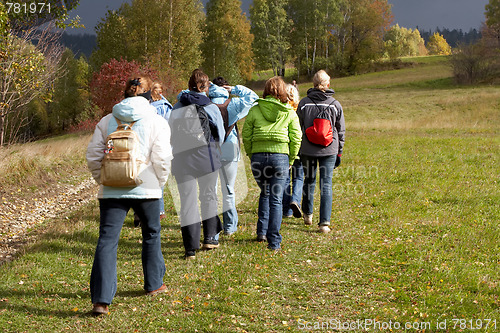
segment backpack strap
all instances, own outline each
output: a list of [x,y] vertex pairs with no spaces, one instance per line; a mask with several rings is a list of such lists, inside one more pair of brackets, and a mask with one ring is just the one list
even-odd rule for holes
[[236,125],[236,122],[230,125],[229,124],[228,106],[230,102],[231,99],[229,98],[222,104],[216,104],[219,108],[224,123],[225,135],[224,140],[225,142],[227,138],[231,132],[233,128],[236,128],[237,136],[239,137],[238,129]]
[[131,129],[132,127],[136,122],[137,121],[134,121],[129,124],[123,124],[117,117],[113,116],[115,119],[117,123],[118,124],[117,129],[121,126],[124,128],[122,129],[127,129],[127,127]]

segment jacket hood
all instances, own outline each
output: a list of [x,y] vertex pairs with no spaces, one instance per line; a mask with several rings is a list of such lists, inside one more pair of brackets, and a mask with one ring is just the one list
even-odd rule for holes
[[229,94],[228,90],[222,87],[218,86],[214,84],[211,84],[209,89],[208,96],[212,101],[215,99],[222,101],[222,103],[218,102],[216,103],[221,104],[228,99],[230,95]]
[[205,106],[211,103],[210,99],[207,97],[205,93],[202,93],[190,91],[184,91],[180,93],[178,98],[179,102],[186,106],[188,105],[195,104],[202,106]]
[[150,112],[152,107],[146,98],[138,96],[126,98],[119,103],[113,106],[112,113],[115,117],[122,121],[128,122],[132,122],[144,118],[147,113]]
[[292,107],[287,103],[281,103],[278,99],[269,96],[265,99],[258,99],[257,102],[260,108],[262,114],[267,121],[274,122],[278,119],[281,113],[287,113],[292,111]]
[[307,96],[310,98],[314,100],[323,101],[333,96],[334,92],[335,93],[333,89],[327,89],[327,90],[323,92],[322,90],[315,88],[310,88],[307,92]]

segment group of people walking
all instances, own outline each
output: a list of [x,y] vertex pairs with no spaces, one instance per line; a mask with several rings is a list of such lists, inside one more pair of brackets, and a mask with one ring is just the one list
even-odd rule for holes
[[[160,220],[164,215],[163,190],[170,172],[176,181],[181,203],[179,215],[186,260],[195,258],[203,232],[202,249],[209,250],[219,247],[219,234],[232,235],[237,231],[238,219],[235,201],[235,185],[240,153],[240,135],[251,162],[252,173],[260,190],[257,224],[257,241],[267,241],[269,250],[278,251],[281,246],[280,226],[283,216],[303,217],[306,225],[313,223],[313,207],[317,168],[320,175],[320,201],[318,225],[321,232],[329,232],[330,218],[332,207],[332,185],[333,169],[339,165],[344,143],[345,128],[342,107],[332,96],[334,92],[329,88],[330,78],[325,71],[319,71],[313,78],[314,88],[309,89],[307,96],[299,102],[298,92],[294,85],[288,85],[279,77],[272,77],[266,82],[262,98],[250,89],[241,85],[231,86],[222,76],[211,80],[203,71],[197,69],[192,72],[187,88],[178,95],[176,104],[172,106],[162,95],[161,85],[155,84],[146,75],[137,75],[127,82],[123,100],[114,106],[111,114],[105,116],[97,125],[87,150],[88,166],[95,180],[101,185],[99,190],[100,224],[98,242],[91,274],[90,288],[94,315],[107,313],[117,288],[117,250],[119,235],[128,211],[132,208],[136,216],[135,220],[142,230],[142,261],[145,293],[151,295],[165,291],[167,287],[163,283],[165,265],[161,250]],[[141,182],[131,187],[114,187],[101,184],[101,167],[106,154],[107,137],[122,123],[130,124],[140,140],[140,154],[145,162],[140,168]],[[204,131],[205,144],[188,147],[180,131],[185,131],[187,117],[185,112],[189,108],[197,112]],[[334,139],[326,146],[309,142],[308,133],[315,128],[318,117],[331,123],[329,135]],[[223,197],[222,223],[217,213],[217,186],[220,180]],[[246,117],[241,133],[237,126],[237,121]]]

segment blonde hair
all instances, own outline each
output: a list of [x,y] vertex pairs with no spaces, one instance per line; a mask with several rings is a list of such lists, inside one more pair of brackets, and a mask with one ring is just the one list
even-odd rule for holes
[[330,76],[324,70],[320,70],[314,75],[313,80],[314,87],[320,90],[324,91],[329,88],[330,80]]
[[281,101],[283,103],[287,103],[288,99],[287,93],[286,90],[286,85],[282,78],[278,76],[274,76],[266,81],[264,89],[263,96],[264,100],[267,96],[272,96],[277,99]]
[[299,93],[296,87],[295,87],[291,84],[287,84],[286,89],[288,99],[288,103],[292,106],[294,110],[296,110],[298,106],[300,98],[299,95]]
[[159,82],[154,82],[151,89],[151,94],[154,101],[160,100],[161,99],[161,95],[156,93],[155,90],[157,88],[161,88],[159,89],[163,90],[162,84]]

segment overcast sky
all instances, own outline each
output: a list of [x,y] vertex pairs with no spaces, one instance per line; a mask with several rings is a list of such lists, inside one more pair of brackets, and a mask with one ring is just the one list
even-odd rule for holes
[[[473,28],[479,29],[484,19],[485,6],[489,0],[387,0],[392,6],[392,10],[394,17],[394,24],[398,23],[401,27],[414,28],[418,27],[425,30],[435,30],[436,28],[461,29],[466,32]],[[72,16],[79,15],[82,23],[86,26],[86,29],[72,29],[71,33],[95,33],[94,28],[100,18],[104,17],[108,9],[118,9],[125,0],[80,0],[80,4],[75,10],[70,13]],[[243,10],[248,13],[248,0],[244,0]]]

